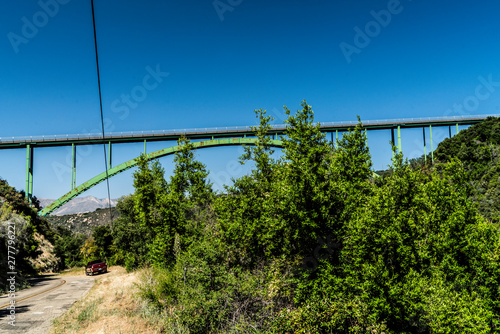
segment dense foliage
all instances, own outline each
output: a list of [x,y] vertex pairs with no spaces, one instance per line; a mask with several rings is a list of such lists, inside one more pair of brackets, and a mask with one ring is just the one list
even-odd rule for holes
[[496,222],[500,222],[500,118],[489,117],[488,119],[467,129],[466,131],[462,131],[452,138],[448,138],[440,143],[434,154],[436,158],[444,162],[447,162],[454,158],[458,158],[464,165],[468,178],[473,190],[472,197],[473,201],[477,203],[480,212],[487,218]]
[[[499,231],[495,222],[482,217],[471,198],[479,198],[477,184],[471,181],[471,174],[482,166],[471,165],[467,159],[457,160],[455,153],[443,156],[445,149],[440,147],[435,155],[447,163],[418,168],[395,153],[390,173],[374,179],[365,132],[361,122],[335,145],[327,140],[313,121],[313,110],[304,101],[302,110],[292,113],[285,108],[288,118],[281,159],[274,157],[269,134],[271,118],[262,109],[255,112],[260,124],[253,129],[259,144],[246,148],[240,162],[254,165],[251,173],[238,179],[222,193],[213,194],[205,166],[195,159],[188,139],[179,140],[184,149],[175,155],[174,175],[167,181],[159,161],[150,162],[143,156],[134,177],[135,194],[121,199],[118,206],[121,215],[110,230],[95,231],[94,240],[103,252],[131,270],[148,265],[141,290],[142,295],[163,318],[165,332],[192,333],[482,333],[499,332]],[[476,161],[498,163],[495,148],[488,146],[481,137],[473,136],[489,157],[476,157]]]

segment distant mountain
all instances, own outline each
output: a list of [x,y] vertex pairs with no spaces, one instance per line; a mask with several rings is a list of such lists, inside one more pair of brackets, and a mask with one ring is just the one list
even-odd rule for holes
[[[79,213],[92,212],[100,208],[108,208],[108,199],[99,199],[93,196],[87,196],[85,197],[78,197],[73,199],[52,213],[50,215],[65,215]],[[54,201],[53,199],[39,199],[41,206],[45,207]],[[111,199],[111,206],[113,207],[117,205],[117,200]]]

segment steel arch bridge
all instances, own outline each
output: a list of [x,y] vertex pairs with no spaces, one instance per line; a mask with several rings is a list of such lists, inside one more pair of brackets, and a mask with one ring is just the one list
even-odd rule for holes
[[[112,168],[112,145],[119,143],[131,143],[144,142],[144,153],[149,161],[150,160],[173,154],[179,150],[180,146],[171,147],[146,154],[146,142],[165,141],[176,140],[183,136],[189,138],[192,142],[194,149],[232,145],[255,145],[258,139],[246,137],[256,136],[253,128],[249,126],[228,127],[150,131],[109,133],[105,137],[101,134],[89,134],[17,137],[0,137],[0,150],[26,148],[26,184],[25,191],[27,199],[31,200],[33,192],[33,172],[34,148],[66,146],[71,146],[71,190],[39,212],[43,215],[47,215],[80,194],[105,180],[137,165],[138,158],[133,159]],[[452,127],[456,129],[455,134],[459,133],[459,126],[467,126],[482,122],[489,117],[496,117],[500,115],[471,115],[467,116],[415,118],[375,120],[363,121],[363,127],[366,131],[387,130],[391,131],[392,142],[397,145],[398,151],[402,150],[401,130],[411,128],[422,128],[424,156],[427,160],[427,152],[432,160],[434,148],[432,132],[433,127],[447,127],[449,131],[449,137],[452,137]],[[99,145],[108,144],[107,165],[107,171],[100,174],[76,187],[76,147],[80,145]],[[332,122],[320,123],[320,130],[326,134],[330,134],[332,143],[338,136],[339,132],[344,132],[355,127],[358,122],[353,120],[346,122]],[[271,146],[282,147],[282,142],[278,140],[278,135],[284,135],[286,131],[286,125],[273,125],[268,132],[272,139]],[[426,128],[430,136],[430,141],[426,142]]]
[[[135,158],[111,168],[106,172],[100,174],[81,184],[70,191],[41,210],[40,215],[45,216],[54,211],[72,199],[105,180],[136,166],[140,158]],[[255,138],[230,138],[228,139],[218,139],[196,142],[192,142],[193,149],[198,149],[221,146],[236,145],[255,145],[259,140]],[[145,155],[147,160],[151,160],[174,154],[182,148],[182,145],[175,146],[159,150]],[[282,147],[282,141],[278,140],[270,140],[270,146],[275,147]]]

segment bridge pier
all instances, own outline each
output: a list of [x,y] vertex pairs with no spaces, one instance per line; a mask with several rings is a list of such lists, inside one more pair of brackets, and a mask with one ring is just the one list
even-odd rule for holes
[[29,144],[27,144],[26,149],[27,147],[26,158],[26,180],[25,193],[26,199],[30,202],[32,201],[33,187],[33,147]]
[[108,169],[111,169],[112,165],[112,145],[110,140],[108,143]]
[[432,165],[434,163],[433,152],[433,148],[432,131],[432,125],[429,125],[430,135],[431,152],[431,161]]
[[73,190],[76,186],[76,147],[74,143],[72,143],[72,147],[71,150],[72,154],[71,163],[71,190]]
[[398,150],[401,154],[402,150],[401,135],[401,128],[399,124],[397,128],[398,142]]
[[423,136],[424,152],[424,160],[426,164],[427,162],[427,149],[426,142],[425,131],[425,127],[422,128],[423,132]]

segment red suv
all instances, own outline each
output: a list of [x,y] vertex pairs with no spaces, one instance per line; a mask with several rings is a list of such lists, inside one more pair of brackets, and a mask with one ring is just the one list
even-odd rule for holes
[[86,275],[93,275],[96,273],[106,273],[107,271],[107,263],[101,260],[94,260],[89,262],[85,268]]

